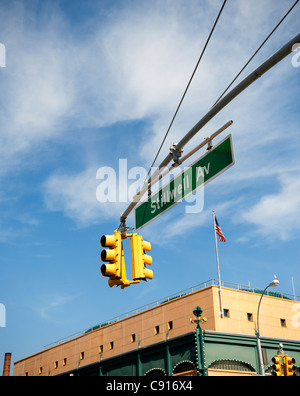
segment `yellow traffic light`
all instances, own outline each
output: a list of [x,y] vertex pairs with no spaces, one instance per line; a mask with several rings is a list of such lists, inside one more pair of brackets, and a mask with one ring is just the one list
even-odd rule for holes
[[284,376],[293,376],[297,375],[295,373],[296,366],[294,364],[296,363],[295,359],[290,357],[287,355],[286,354],[283,358],[283,364]]
[[103,235],[100,240],[101,247],[109,247],[108,251],[107,249],[102,250],[100,257],[103,262],[108,262],[108,264],[103,264],[101,267],[101,273],[102,275],[110,278],[108,282],[110,287],[117,286],[121,286],[122,289],[130,285],[130,281],[126,280],[126,273],[124,256],[121,233],[116,230],[113,235]]
[[[123,289],[133,284],[140,283],[140,280],[153,279],[153,272],[145,266],[152,264],[152,257],[144,252],[151,252],[151,244],[148,242],[143,240],[142,236],[138,236],[137,234],[128,234],[115,230],[113,235],[103,235],[100,240],[101,246],[109,249],[103,249],[100,256],[102,261],[106,263],[101,266],[101,274],[104,276],[109,277],[108,283],[110,287],[119,286]],[[131,239],[132,269],[132,274],[133,280],[131,281],[127,280],[123,247],[122,240],[128,237],[132,238]]]
[[132,276],[133,280],[145,280],[153,278],[153,271],[147,268],[146,265],[152,265],[152,257],[144,253],[151,251],[151,243],[143,240],[143,238],[137,234],[132,234],[131,239],[131,249],[132,271]]
[[276,356],[272,358],[272,362],[274,363],[272,367],[273,371],[273,373],[271,373],[275,376],[282,376],[281,363],[281,358],[280,356]]

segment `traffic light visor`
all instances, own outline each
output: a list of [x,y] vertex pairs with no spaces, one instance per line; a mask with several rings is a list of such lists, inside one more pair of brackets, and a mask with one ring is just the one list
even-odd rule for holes
[[144,254],[143,258],[144,260],[144,264],[151,265],[152,263],[152,257],[148,255]]
[[104,276],[108,276],[108,277],[112,276],[116,276],[117,274],[117,266],[113,264],[103,264],[101,267],[101,274]]
[[114,246],[116,242],[116,238],[115,235],[103,235],[100,240],[100,245],[103,247]]
[[276,372],[272,375],[278,376],[282,376],[281,365],[281,360],[280,356],[276,356],[272,358],[272,362],[274,363],[272,367],[272,369]]
[[296,363],[295,359],[291,357],[287,357],[286,360],[285,369],[286,367],[286,374],[287,376],[291,376],[295,375],[294,372],[296,368],[296,366],[294,364]]
[[143,250],[149,252],[151,251],[151,243],[143,240],[142,243]]
[[296,362],[294,358],[288,357],[287,359],[287,363],[291,365],[291,364],[295,364]]
[[145,278],[149,279],[153,279],[153,271],[148,269],[149,268],[145,268],[144,271]]
[[102,261],[111,261],[115,259],[117,254],[115,250],[113,249],[109,249],[111,250],[103,250],[101,253],[100,257]]

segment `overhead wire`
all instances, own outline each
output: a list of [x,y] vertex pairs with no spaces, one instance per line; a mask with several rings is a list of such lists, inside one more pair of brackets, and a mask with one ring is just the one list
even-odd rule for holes
[[217,24],[225,6],[227,0],[224,0],[223,4],[215,21],[208,38],[203,49],[195,67],[187,85],[176,110],[170,124],[168,128],[161,144],[156,155],[150,168],[147,177],[148,177],[151,171],[152,167],[153,167],[160,152],[168,135],[176,117],[184,99],[192,81],[204,54]]
[[[226,92],[229,88],[266,42],[285,19],[298,3],[300,0],[297,0],[294,4],[264,41],[263,43],[243,68],[242,70],[235,79],[224,92],[210,110],[189,132],[178,144],[179,148],[183,146],[200,128],[208,122],[207,118],[211,118],[216,114],[237,95],[249,85],[249,80],[254,75],[252,73],[227,95],[226,98],[231,94],[230,99],[228,97],[227,102],[222,103],[222,107],[219,106],[219,102]],[[121,225],[125,225],[127,216],[139,201],[148,188],[148,196],[151,195],[151,184],[153,183],[146,181],[149,175],[162,147],[177,114],[186,93],[203,55],[209,41],[226,3],[226,0],[225,0],[223,4],[213,28],[211,32],[190,80],[188,85],[177,109],[170,125],[162,143],[145,180],[144,185],[134,198],[134,201],[129,206],[124,213],[121,214]],[[256,76],[251,83],[275,65],[270,63],[269,59],[255,71],[257,78]],[[169,155],[167,156],[153,175],[154,178],[160,175],[161,171],[170,161]],[[285,57],[288,46],[297,39],[299,35],[281,48],[279,61]],[[279,51],[271,57],[270,60],[274,61],[276,55],[279,59]],[[257,73],[259,68],[259,74]],[[247,86],[244,86],[247,82]]]
[[278,28],[286,18],[291,12],[300,0],[297,0],[289,10],[279,22],[276,26],[267,37],[255,52],[236,76],[217,100],[212,107],[216,105],[225,94],[238,78],[257,54],[265,44]]

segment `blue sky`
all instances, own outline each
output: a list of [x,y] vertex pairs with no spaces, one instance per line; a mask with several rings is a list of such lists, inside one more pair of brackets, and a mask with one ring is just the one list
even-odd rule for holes
[[[235,122],[228,131],[232,133],[236,164],[204,188],[204,209],[198,214],[185,214],[186,203],[180,204],[140,231],[152,245],[154,279],[122,290],[108,287],[107,280],[100,275],[99,240],[102,234],[111,234],[119,225],[120,214],[130,202],[100,203],[95,197],[100,182],[96,177],[99,168],[112,167],[118,173],[119,159],[127,159],[128,169],[139,167],[149,168],[170,122],[222,3],[210,0],[141,1],[47,0],[11,1],[1,0],[0,5],[0,41],[6,47],[6,68],[0,68],[0,301],[6,308],[6,328],[0,328],[0,370],[5,352],[13,352],[13,361],[39,351],[47,344],[138,307],[217,276],[212,213],[214,209],[227,240],[219,249],[222,280],[264,288],[277,273],[280,282],[279,291],[292,294],[291,276],[294,278],[296,294],[300,295],[299,219],[300,215],[299,104],[300,69],[293,53],[245,91],[208,124],[186,147],[186,152],[231,119]],[[172,143],[178,141],[199,121],[286,12],[295,1],[265,0],[258,2],[231,0],[226,5],[218,25],[156,164],[166,156]],[[244,73],[244,77],[299,32],[299,4],[263,48]],[[124,245],[128,272],[130,267],[129,240]],[[133,214],[128,217],[127,226],[134,225]]]

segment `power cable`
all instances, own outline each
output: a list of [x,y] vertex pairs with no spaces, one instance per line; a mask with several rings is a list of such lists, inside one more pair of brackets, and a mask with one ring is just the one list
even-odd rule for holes
[[177,108],[169,126],[161,144],[152,164],[148,173],[147,177],[148,177],[151,171],[152,167],[153,167],[160,152],[167,137],[176,117],[179,110],[188,90],[191,83],[193,79],[199,65],[207,47],[213,33],[220,17],[227,1],[228,0],[224,0],[223,4],[211,31],[204,47],[196,65],[188,83],[186,88]]
[[280,21],[268,36],[259,47],[248,61],[237,75],[228,86],[226,89],[217,100],[212,107],[214,107],[220,100],[225,94],[249,64],[257,54],[264,45],[277,29],[290,13],[292,11],[299,1],[300,0],[297,0],[294,4]]

